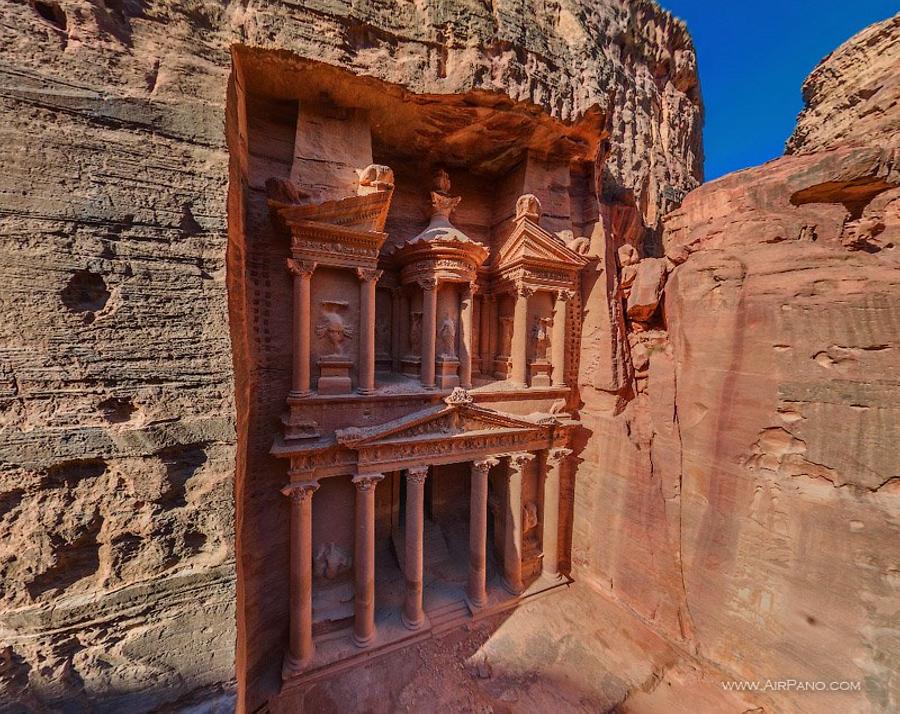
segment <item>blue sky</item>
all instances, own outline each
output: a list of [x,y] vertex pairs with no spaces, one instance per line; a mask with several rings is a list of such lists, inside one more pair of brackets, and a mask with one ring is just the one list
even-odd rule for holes
[[897,0],[698,0],[658,0],[662,6],[686,21],[697,48],[701,85],[706,115],[704,135],[706,181],[730,172],[759,164],[783,154],[784,143],[794,127],[796,116],[802,107],[801,85],[806,77],[822,58],[865,26],[891,16],[899,9]]

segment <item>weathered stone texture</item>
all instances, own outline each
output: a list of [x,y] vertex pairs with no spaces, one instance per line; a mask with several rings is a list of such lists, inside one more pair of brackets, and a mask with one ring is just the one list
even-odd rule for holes
[[[795,678],[803,681],[859,681],[862,691],[830,698],[826,707],[858,712],[894,711],[900,706],[899,651],[895,634],[900,492],[897,472],[899,415],[896,373],[900,373],[900,266],[896,247],[900,239],[900,155],[897,150],[898,107],[888,102],[883,115],[869,127],[841,111],[841,101],[871,77],[862,63],[854,71],[820,90],[816,103],[834,113],[821,119],[822,133],[802,153],[724,177],[690,193],[681,206],[666,217],[662,246],[669,269],[661,313],[645,324],[621,317],[624,301],[633,299],[639,264],[623,246],[629,232],[611,225],[600,273],[620,302],[609,310],[613,318],[592,334],[616,379],[597,380],[582,357],[582,419],[589,433],[576,483],[573,559],[576,570],[657,627],[740,679]],[[833,56],[865,55],[896,21],[863,31]],[[819,712],[824,704],[799,692],[779,694],[776,711]],[[856,123],[852,137],[842,131]]]
[[803,91],[805,106],[798,118],[796,128],[787,142],[786,153],[807,153],[850,143],[876,144],[879,140],[895,143],[900,129],[897,113],[900,106],[900,14],[865,29],[836,49],[820,63],[804,82]]
[[[5,139],[0,150],[0,228],[4,237],[0,273],[0,489],[3,661],[0,699],[38,709],[90,698],[97,709],[144,711],[225,684],[233,677],[235,623],[234,522],[232,499],[236,445],[235,406],[225,271],[228,156],[225,137],[226,91],[234,43],[319,59],[422,92],[496,91],[536,105],[561,120],[575,120],[597,104],[610,142],[602,190],[622,205],[638,236],[658,235],[659,217],[700,180],[700,105],[693,49],[685,28],[650,2],[560,3],[463,2],[387,3],[158,3],[37,0],[33,3],[2,2],[0,104]],[[249,666],[250,708],[261,704],[268,689],[252,689],[272,652],[258,650]],[[248,552],[248,567],[281,568],[281,560],[259,562]],[[231,166],[233,181],[246,175],[246,167]],[[240,645],[237,658],[247,666],[247,647]],[[244,208],[231,204],[233,226]]]

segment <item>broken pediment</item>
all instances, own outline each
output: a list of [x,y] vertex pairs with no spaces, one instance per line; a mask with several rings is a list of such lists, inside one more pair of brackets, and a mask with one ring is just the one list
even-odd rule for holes
[[382,233],[391,203],[392,190],[388,189],[319,203],[287,203],[276,198],[269,198],[270,209],[288,229],[310,223],[318,223],[364,233]]
[[523,264],[535,264],[567,270],[578,270],[588,262],[586,258],[570,249],[558,238],[541,227],[528,216],[521,216],[515,222],[514,227],[509,236],[499,249],[496,264],[498,270],[505,271]]

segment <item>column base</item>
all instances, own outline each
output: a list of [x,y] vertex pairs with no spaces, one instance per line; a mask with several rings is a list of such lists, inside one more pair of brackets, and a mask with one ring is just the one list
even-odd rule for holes
[[524,584],[520,583],[517,586],[513,584],[504,576],[501,580],[503,586],[506,591],[515,596],[521,595],[524,591]]
[[554,583],[566,581],[568,579],[561,573],[557,572],[541,571],[541,578]]
[[357,388],[356,392],[361,395],[373,395],[377,393],[377,389],[375,388],[370,389],[364,388]]
[[355,631],[352,636],[353,643],[360,648],[366,648],[372,644],[376,637],[376,632],[374,631],[364,638],[360,638]]
[[421,629],[426,623],[426,619],[424,613],[422,613],[420,618],[415,621],[408,620],[405,613],[401,612],[401,621],[404,626],[411,631],[415,631]]
[[308,389],[308,390],[299,391],[291,390],[288,394],[288,399],[299,399],[308,397],[313,395],[313,391]]
[[469,608],[473,613],[481,610],[486,607],[488,601],[486,593],[483,599],[475,599],[467,594],[465,598],[466,603]]
[[285,652],[281,673],[283,681],[296,676],[306,670],[313,659],[315,654],[315,648],[313,647],[311,652],[304,659],[296,659],[289,652]]

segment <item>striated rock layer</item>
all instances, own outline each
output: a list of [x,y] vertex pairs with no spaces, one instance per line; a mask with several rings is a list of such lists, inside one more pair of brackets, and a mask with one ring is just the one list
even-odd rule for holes
[[[476,0],[378,3],[106,2],[99,0],[39,0],[3,4],[0,110],[7,139],[0,149],[0,251],[0,583],[0,704],[36,710],[73,705],[113,711],[146,711],[228,690],[235,676],[244,684],[238,705],[255,710],[276,688],[286,604],[284,543],[274,537],[268,550],[249,540],[242,508],[257,497],[246,464],[248,445],[246,417],[255,380],[260,365],[241,360],[245,315],[257,308],[242,290],[244,205],[226,191],[247,178],[247,168],[228,150],[243,140],[234,100],[241,78],[230,80],[233,45],[319,60],[426,94],[499,93],[567,123],[596,115],[604,143],[596,183],[605,207],[590,242],[599,247],[613,225],[650,253],[660,254],[660,217],[701,180],[700,103],[693,48],[684,26],[650,2],[484,3]],[[600,350],[602,380],[612,373],[615,354]],[[262,186],[244,186],[260,198]]]
[[811,152],[853,142],[874,144],[881,140],[890,141],[900,129],[898,114],[900,110],[900,13],[893,17],[868,27],[836,49],[817,66],[803,84],[804,108],[799,117],[794,131],[787,142],[786,153],[793,154]]
[[[666,217],[663,244],[669,270],[657,312],[647,317],[656,293],[641,286],[638,276],[659,273],[651,258],[638,259],[614,230],[602,273],[618,300],[584,349],[581,376],[582,419],[589,431],[576,483],[573,557],[576,572],[735,679],[849,683],[859,691],[833,692],[786,691],[775,695],[773,712],[896,711],[900,705],[896,564],[900,558],[900,484],[897,473],[900,408],[900,110],[890,99],[900,72],[897,19],[867,29],[841,47],[806,83],[818,87],[790,146],[803,155],[785,157],[711,182],[690,193],[681,206]],[[601,381],[584,356],[608,341],[611,368]],[[879,110],[844,111],[845,98],[861,94],[886,99]]]

